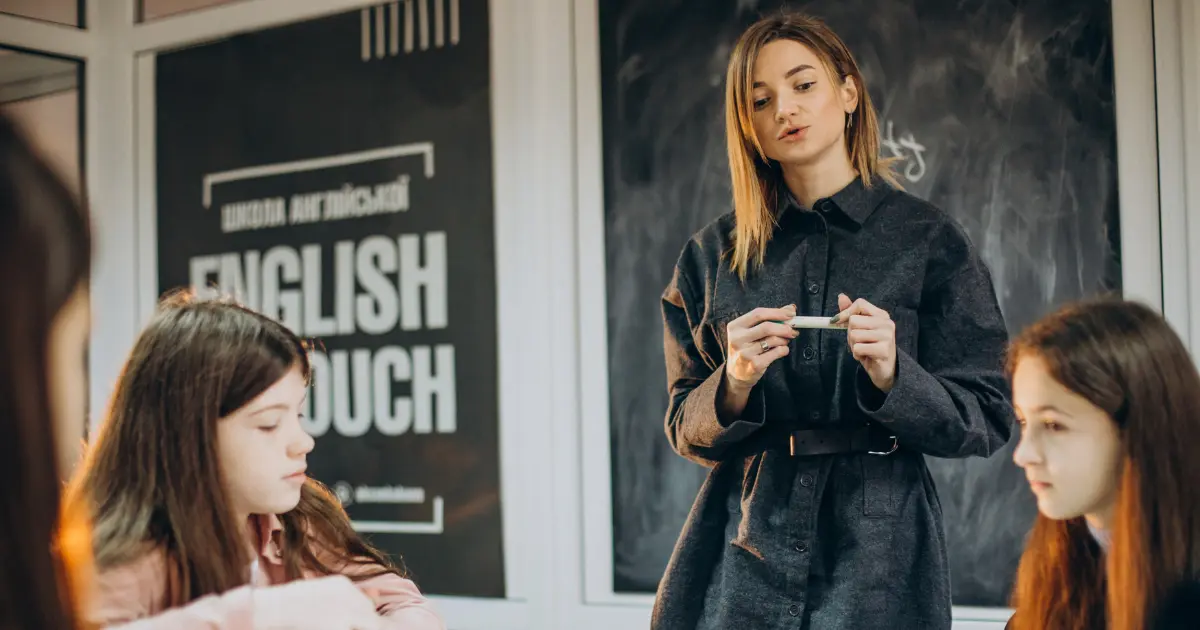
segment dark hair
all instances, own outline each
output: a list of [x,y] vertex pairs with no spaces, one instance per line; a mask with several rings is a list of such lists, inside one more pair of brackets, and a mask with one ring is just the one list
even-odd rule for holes
[[1104,411],[1118,427],[1123,455],[1109,552],[1102,554],[1082,518],[1057,522],[1039,514],[1019,567],[1013,598],[1013,628],[1094,629],[1131,630],[1143,628],[1170,589],[1181,581],[1200,578],[1200,459],[1195,456],[1194,440],[1200,433],[1200,374],[1180,339],[1162,317],[1143,304],[1113,299],[1100,299],[1068,306],[1032,325],[1013,342],[1009,356],[1010,373],[1024,357],[1041,358],[1056,381]]
[[54,319],[76,292],[87,285],[92,251],[89,221],[81,203],[6,116],[0,115],[0,285],[3,289],[3,305],[0,309],[0,477],[4,483],[0,493],[0,628],[8,630],[76,627],[76,601],[70,568],[77,562],[59,543],[59,534],[72,526],[60,513],[60,472],[67,462],[60,462],[51,399],[47,350]]
[[[246,524],[237,522],[222,482],[217,453],[217,423],[265,391],[296,368],[308,382],[311,370],[305,343],[283,325],[227,299],[199,300],[188,290],[169,295],[135,343],[116,385],[108,413],[73,483],[68,501],[85,505],[92,519],[96,562],[100,572],[123,565],[157,549],[166,554],[168,571],[167,606],[176,606],[247,583],[250,558],[245,541]],[[303,489],[298,507],[279,516],[284,526],[282,556],[289,578],[300,578],[305,568],[325,575],[342,571],[347,564],[376,564],[379,568],[355,572],[358,578],[399,570],[353,531],[348,518],[329,490],[310,479]]]

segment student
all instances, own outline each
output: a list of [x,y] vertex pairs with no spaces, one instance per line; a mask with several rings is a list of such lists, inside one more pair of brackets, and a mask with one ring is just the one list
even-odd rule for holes
[[[862,74],[842,40],[818,19],[780,12],[749,26],[732,49],[727,76],[725,118],[734,207],[687,241],[662,300],[669,406],[665,419],[667,437],[678,454],[711,469],[685,525],[658,590],[652,624],[656,630],[691,630],[695,628],[950,629],[950,580],[941,507],[924,457],[990,456],[1006,443],[1013,418],[1001,361],[1008,337],[988,270],[960,225],[944,211],[897,189],[889,166],[880,159],[878,121]],[[835,317],[839,330],[795,330],[783,323],[795,315]]]
[[1021,427],[1020,439],[1013,461],[1024,470],[1040,511],[1021,560],[1013,596],[1016,611],[1008,626],[1016,630],[1075,629],[1139,630],[1143,628],[1193,627],[1200,619],[1197,580],[1200,576],[1200,462],[1195,441],[1200,432],[1200,375],[1179,338],[1158,314],[1138,303],[1106,299],[1071,305],[1030,326],[1012,343],[1009,360],[1014,402]]
[[311,371],[304,344],[281,324],[228,301],[198,301],[186,292],[167,298],[135,344],[117,384],[108,415],[73,485],[69,500],[87,505],[92,521],[98,585],[88,618],[105,625],[150,617],[161,628],[258,627],[441,629],[444,625],[422,594],[385,556],[361,539],[332,495],[322,485],[305,477],[306,457],[315,443],[299,424]]
[[74,464],[84,434],[87,379],[85,362],[89,323],[88,283],[92,246],[87,214],[77,199],[7,117],[0,115],[0,376],[0,550],[0,628],[7,630],[35,630],[79,628],[76,609],[84,594],[91,552],[86,524],[79,513],[60,513],[60,484]]
[[[95,628],[85,620],[92,578],[92,548],[85,511],[77,504],[65,510],[60,508],[60,485],[76,464],[84,435],[87,382],[86,359],[90,313],[88,284],[93,250],[88,215],[82,204],[6,116],[0,114],[0,286],[4,287],[0,316],[0,503],[0,626],[4,630],[79,630]],[[292,594],[336,603],[338,591],[358,591],[351,585],[323,584],[321,579],[306,582],[307,591]],[[162,630],[187,627],[185,615],[168,615],[124,626],[120,630]],[[356,627],[337,622],[312,625],[288,623],[289,627],[334,630]],[[359,627],[368,629],[380,619],[367,603],[370,619]],[[200,605],[200,618],[216,619]],[[275,589],[299,591],[295,586]]]

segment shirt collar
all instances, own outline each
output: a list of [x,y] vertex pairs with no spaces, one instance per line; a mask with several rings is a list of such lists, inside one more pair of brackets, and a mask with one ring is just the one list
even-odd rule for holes
[[279,535],[283,528],[282,522],[275,514],[255,514],[250,517],[250,530],[256,532],[256,540],[251,541],[255,552],[262,558],[279,565],[282,561],[279,545]]
[[[860,226],[868,219],[894,188],[885,181],[876,178],[870,187],[865,186],[860,177],[855,177],[849,184],[831,196],[817,200],[812,209],[823,214],[839,211]],[[779,207],[784,210],[791,208],[800,209],[801,207],[782,182],[779,188],[781,197]]]

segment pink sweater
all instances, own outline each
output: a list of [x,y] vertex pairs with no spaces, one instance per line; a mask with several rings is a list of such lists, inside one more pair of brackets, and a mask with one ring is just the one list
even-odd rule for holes
[[[167,610],[165,606],[166,562],[162,552],[154,552],[124,566],[102,572],[96,578],[87,617],[89,621],[105,627],[120,626],[122,630],[238,630],[251,628],[252,603],[250,586],[239,587],[218,595],[210,595],[184,606]],[[398,630],[445,630],[444,623],[412,581],[391,573],[355,582],[356,586],[372,599],[379,614],[384,617],[388,628]],[[255,582],[261,588],[286,582],[285,571],[277,543],[282,527],[276,516],[251,516],[251,526],[259,530],[259,564]],[[302,614],[307,602],[297,602],[279,614]],[[318,577],[307,573],[304,578]]]

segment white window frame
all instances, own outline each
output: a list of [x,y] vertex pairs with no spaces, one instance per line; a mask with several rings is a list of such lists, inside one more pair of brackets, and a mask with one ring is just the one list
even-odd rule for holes
[[1155,70],[1156,74],[1159,152],[1158,157],[1162,224],[1161,231],[1165,315],[1190,348],[1194,358],[1200,361],[1200,6],[1189,0],[1154,0]]
[[[0,45],[24,49],[34,53],[45,53],[64,57],[83,63],[83,82],[79,87],[80,109],[83,113],[84,127],[80,136],[84,169],[82,180],[90,205],[99,206],[110,204],[111,186],[97,185],[109,171],[100,147],[106,138],[97,122],[107,117],[99,86],[104,84],[104,68],[100,60],[104,55],[105,41],[95,28],[81,29],[75,26],[56,23],[8,14],[0,14]],[[98,360],[111,352],[112,346],[93,335],[90,354],[90,369],[94,372],[104,361]],[[119,322],[122,313],[94,307],[92,326],[106,329]],[[105,285],[97,285],[97,277],[102,280],[109,263],[97,259],[92,280],[93,290],[104,291]],[[83,16],[84,23],[93,26],[97,23],[99,12],[98,3],[88,2]],[[104,232],[112,227],[101,217],[92,217],[98,243],[105,240]],[[90,393],[93,407],[97,406],[94,401],[106,400],[106,396],[98,396],[93,378],[93,386]]]

